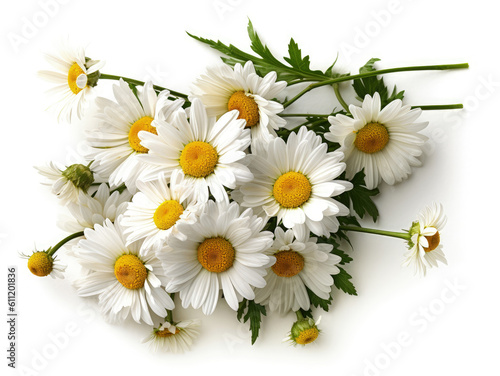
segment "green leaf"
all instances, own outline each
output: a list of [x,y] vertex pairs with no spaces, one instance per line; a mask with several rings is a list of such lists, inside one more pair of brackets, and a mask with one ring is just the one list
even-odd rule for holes
[[[353,80],[352,85],[359,99],[362,101],[366,95],[373,96],[377,92],[379,93],[381,100],[381,106],[382,108],[395,99],[403,99],[405,91],[397,92],[396,85],[393,89],[391,94],[389,96],[389,91],[382,78],[375,76]],[[359,74],[376,71],[374,64],[381,59],[375,58],[371,58],[364,66],[359,69]]]
[[[258,337],[260,329],[261,323],[261,317],[262,315],[266,316],[266,311],[265,306],[256,303],[252,300],[248,300],[244,299],[239,305],[237,313],[237,317],[240,322],[242,317],[242,315],[245,323],[250,320],[250,330],[252,333],[251,340],[252,346]],[[245,309],[246,307],[246,314],[243,316]]]
[[357,295],[357,292],[353,284],[350,280],[352,278],[343,268],[339,267],[340,273],[337,274],[332,276],[334,280],[334,285],[339,289],[350,295]]
[[333,248],[330,253],[334,254],[340,257],[341,257],[340,265],[344,265],[349,263],[354,259],[338,247],[340,247],[340,245],[336,240],[334,236],[330,236],[329,238],[322,237],[322,242],[324,242],[332,245],[334,247]]
[[319,297],[315,294],[308,288],[306,287],[307,292],[310,300],[311,305],[312,305],[317,308],[319,307],[323,309],[324,311],[328,312],[329,308],[329,305],[333,304],[332,303],[332,297],[330,294],[329,299],[323,299]]
[[379,192],[378,188],[370,189],[366,188],[365,177],[364,171],[362,170],[355,175],[350,181],[353,185],[353,189],[345,192],[342,195],[338,196],[339,200],[348,207],[352,206],[357,215],[362,219],[367,214],[372,217],[373,221],[375,222],[379,215],[378,209],[373,201],[372,197],[376,196]]

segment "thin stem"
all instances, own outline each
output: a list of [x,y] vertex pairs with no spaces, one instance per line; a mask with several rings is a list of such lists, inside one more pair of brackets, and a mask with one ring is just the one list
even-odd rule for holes
[[354,226],[345,226],[341,225],[338,229],[345,231],[351,231],[358,232],[367,233],[386,236],[398,238],[406,240],[410,240],[410,237],[409,233],[395,232],[380,230],[375,229],[365,228]]
[[463,104],[451,104],[447,105],[431,105],[413,106],[411,107],[412,109],[417,108],[419,108],[423,110],[444,110],[459,109],[463,109]]
[[55,254],[58,249],[71,240],[75,239],[76,238],[84,236],[84,232],[82,231],[70,235],[65,238],[58,243],[47,252],[51,256]]
[[[126,82],[133,85],[140,86],[144,86],[145,82],[138,80],[125,77],[121,76],[107,74],[101,73],[100,78],[101,79],[118,80],[122,79]],[[187,99],[188,95],[157,85],[153,85],[153,89],[157,91],[160,91],[167,90],[173,95],[177,97]]]
[[296,314],[297,320],[299,321],[304,319],[304,318],[300,310],[299,310],[295,312]]
[[350,113],[349,108],[347,104],[341,95],[339,85],[340,84],[336,83],[332,85],[334,90],[335,96],[336,94],[337,99],[342,106],[348,114]]
[[416,66],[393,68],[372,71],[354,75],[343,76],[328,80],[317,82],[308,86],[294,97],[282,105],[286,108],[308,92],[316,88],[327,85],[331,85],[342,82],[385,74],[390,73],[410,71],[444,70],[459,69],[464,69],[469,67],[468,63],[464,63],[460,64],[435,65],[421,66]]

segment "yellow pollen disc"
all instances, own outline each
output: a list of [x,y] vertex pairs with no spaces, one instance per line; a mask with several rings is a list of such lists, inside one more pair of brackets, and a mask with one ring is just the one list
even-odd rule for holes
[[147,270],[143,263],[136,255],[127,254],[119,257],[115,263],[114,270],[115,276],[120,283],[125,287],[129,289],[138,289],[143,287],[148,274]]
[[357,149],[365,153],[371,154],[383,150],[387,144],[389,140],[389,134],[386,127],[378,123],[368,123],[362,128],[357,132],[356,137],[354,143]]
[[206,239],[198,246],[197,255],[198,260],[203,267],[208,271],[217,273],[224,272],[232,266],[235,258],[235,251],[230,242],[220,237]]
[[246,95],[244,91],[236,91],[230,98],[228,104],[228,110],[238,110],[239,114],[238,119],[242,119],[246,120],[246,127],[251,127],[255,125],[259,122],[259,109],[257,104],[254,99]]
[[151,124],[154,119],[148,116],[145,116],[133,123],[130,129],[128,137],[129,143],[132,148],[136,151],[140,153],[148,153],[149,149],[141,145],[141,141],[137,134],[141,131],[146,131],[152,133],[156,135],[157,133],[156,128],[153,126]]
[[155,225],[162,230],[166,230],[173,226],[181,216],[184,210],[183,206],[178,202],[174,200],[167,200],[160,205],[156,210],[153,217]]
[[42,277],[50,274],[53,268],[53,261],[52,257],[45,252],[34,252],[30,257],[28,261],[28,268],[34,275]]
[[430,245],[428,247],[424,247],[424,251],[426,252],[430,252],[436,249],[440,243],[440,236],[439,232],[436,232],[434,235],[425,237]]
[[319,333],[318,329],[314,328],[310,328],[302,331],[296,339],[295,337],[295,342],[298,344],[305,345],[313,342],[318,338],[319,334]]
[[160,330],[156,331],[155,335],[158,337],[165,338],[167,338],[175,335],[179,333],[180,331],[177,327],[175,333],[170,332],[168,329]]
[[70,68],[68,74],[68,84],[70,88],[70,90],[75,94],[77,94],[83,89],[78,87],[77,83],[77,79],[81,74],[85,74],[85,73],[76,62]]
[[216,150],[208,143],[200,141],[193,141],[195,142],[188,143],[181,152],[180,161],[180,166],[185,174],[198,178],[203,178],[213,173],[218,161],[218,155]]
[[308,179],[302,173],[294,172],[289,172],[280,176],[276,181],[273,187],[273,195],[281,206],[287,208],[296,208],[302,205],[310,198],[312,187]]
[[300,254],[294,251],[281,251],[273,255],[276,257],[276,263],[271,266],[272,269],[275,274],[281,277],[292,277],[300,273],[304,267],[304,257]]

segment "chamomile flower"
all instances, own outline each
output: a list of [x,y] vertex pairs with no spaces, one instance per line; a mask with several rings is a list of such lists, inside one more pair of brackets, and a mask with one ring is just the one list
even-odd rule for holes
[[340,162],[343,158],[343,152],[328,152],[326,144],[321,142],[321,138],[312,131],[307,131],[306,127],[302,127],[297,134],[291,133],[287,142],[280,138],[276,138],[269,142],[266,147],[251,155],[251,162],[250,166],[256,178],[240,188],[242,195],[242,207],[262,208],[269,217],[277,216],[278,224],[282,221],[284,226],[288,228],[293,228],[298,236],[306,234],[309,230],[319,236],[329,236],[330,232],[336,232],[339,224],[335,216],[343,216],[349,213],[348,208],[332,198],[351,188],[352,183],[335,179],[345,170],[345,163]]
[[275,231],[275,240],[273,246],[264,253],[270,256],[274,256],[276,261],[270,268],[265,278],[267,284],[262,288],[255,290],[255,303],[269,304],[271,311],[278,311],[283,314],[291,310],[297,311],[301,308],[306,311],[310,309],[310,301],[306,287],[322,299],[329,299],[333,280],[332,276],[341,272],[336,265],[341,261],[340,257],[329,252],[334,248],[331,244],[318,243],[316,238],[305,237],[301,239],[294,239],[294,235],[292,230],[283,231],[279,226]]
[[425,208],[419,215],[418,220],[413,223],[409,231],[411,238],[408,244],[409,250],[405,255],[406,259],[403,263],[404,266],[408,266],[413,265],[416,274],[426,275],[427,268],[437,267],[439,262],[446,264],[448,263],[442,250],[441,237],[441,233],[446,223],[446,217],[444,214],[442,205],[434,204]]
[[182,172],[176,170],[172,174],[169,186],[165,178],[161,173],[158,180],[147,182],[136,182],[139,192],[134,195],[133,200],[124,215],[122,223],[126,230],[128,243],[139,240],[144,239],[146,247],[165,241],[171,235],[183,238],[186,237],[178,231],[177,225],[183,223],[191,224],[197,221],[197,216],[204,204],[199,204],[193,199],[191,186],[185,184]]
[[37,169],[40,174],[46,178],[41,184],[51,186],[52,192],[60,199],[62,204],[66,204],[72,202],[77,202],[81,192],[86,193],[91,185],[94,181],[94,174],[90,167],[80,164],[74,164],[68,167],[64,167],[58,163],[50,161],[46,166],[36,166],[35,169]]
[[80,47],[70,46],[68,41],[64,41],[61,46],[59,54],[45,54],[46,59],[53,67],[56,71],[51,71],[45,70],[39,71],[39,76],[56,85],[52,89],[48,91],[48,94],[54,97],[54,103],[51,107],[57,109],[58,115],[58,121],[64,120],[70,122],[76,118],[81,118],[91,96],[93,89],[96,85],[100,75],[99,70],[104,66],[104,62],[96,61],[86,57],[84,49]]
[[97,225],[92,229],[85,229],[85,238],[79,242],[75,250],[76,257],[84,269],[88,270],[88,274],[75,282],[79,296],[87,297],[92,296],[97,296],[103,313],[109,321],[120,321],[130,316],[138,323],[142,321],[153,326],[150,310],[163,318],[166,311],[174,308],[174,302],[164,288],[167,280],[160,262],[152,251],[142,246],[142,241],[126,245],[122,227],[119,218],[113,223],[107,218],[103,226]]
[[321,331],[317,328],[321,320],[321,315],[316,321],[311,318],[303,318],[298,313],[298,320],[293,324],[290,332],[288,336],[284,338],[284,342],[288,342],[294,346],[299,345],[305,346],[306,345],[312,343],[317,340]]
[[168,100],[169,92],[166,90],[157,95],[151,82],[147,82],[139,93],[137,97],[127,83],[120,79],[118,84],[112,86],[116,102],[100,97],[96,99],[98,111],[98,127],[87,135],[89,143],[94,149],[90,156],[94,160],[95,169],[101,176],[109,176],[109,182],[112,187],[116,187],[124,183],[133,194],[136,190],[135,183],[142,172],[147,168],[137,157],[148,152],[147,148],[142,144],[137,133],[142,132],[150,132],[156,135],[156,126],[154,121],[158,119],[166,119],[185,102],[181,99],[173,101]]
[[283,111],[283,105],[273,100],[287,85],[284,81],[276,82],[277,76],[276,72],[270,72],[263,78],[257,75],[252,62],[248,61],[244,66],[238,63],[232,68],[224,64],[208,69],[206,74],[201,76],[194,84],[192,91],[193,96],[201,99],[206,107],[209,116],[219,117],[228,111],[239,110],[239,119],[245,119],[247,127],[251,128],[252,142],[266,142],[276,136],[276,130],[285,125],[286,121],[277,115]]
[[197,337],[200,324],[200,320],[186,320],[174,324],[167,322],[161,324],[158,328],[154,328],[150,335],[143,340],[143,343],[149,343],[150,347],[155,351],[162,350],[175,353],[180,353],[188,351],[192,344],[193,340]]
[[59,261],[56,256],[53,256],[51,252],[51,247],[46,251],[35,251],[32,255],[28,256],[21,256],[28,259],[28,268],[31,272],[33,274],[40,277],[44,277],[49,275],[53,278],[64,278],[64,273],[66,266]]
[[421,113],[421,109],[413,109],[408,105],[403,106],[402,101],[398,99],[391,102],[382,109],[380,96],[377,91],[373,97],[366,95],[361,107],[350,105],[349,110],[353,117],[340,114],[327,118],[331,124],[329,133],[325,133],[325,139],[341,144],[340,150],[345,154],[346,170],[346,176],[349,180],[358,172],[364,169],[366,186],[370,189],[377,187],[383,179],[390,186],[405,179],[412,173],[412,167],[420,166],[421,163],[418,158],[422,153],[422,147],[428,137],[418,133],[427,126],[427,122],[415,122]]
[[149,148],[149,154],[141,156],[144,162],[155,167],[142,177],[146,180],[154,180],[159,172],[163,172],[168,179],[174,171],[182,171],[185,176],[186,184],[193,186],[196,198],[201,202],[206,202],[209,197],[209,191],[217,201],[228,200],[228,196],[224,187],[232,189],[239,185],[250,181],[253,177],[246,164],[246,154],[244,150],[249,146],[250,142],[249,130],[245,129],[245,120],[237,120],[238,112],[232,111],[224,115],[217,122],[214,117],[208,117],[205,109],[200,100],[194,99],[192,103],[189,122],[185,110],[180,110],[175,113],[171,123],[161,121],[157,121],[157,134],[143,132],[139,134],[143,146]]
[[122,192],[116,191],[112,192],[107,184],[103,183],[98,187],[97,191],[91,195],[87,193],[80,192],[79,195],[78,203],[69,203],[67,207],[73,218],[63,218],[59,222],[59,226],[64,230],[71,232],[81,231],[86,228],[94,228],[95,224],[103,225],[107,218],[113,223],[119,215],[124,213],[132,196],[125,188]]
[[179,230],[187,236],[183,241],[175,237],[170,238],[167,245],[160,249],[157,253],[170,280],[165,289],[170,292],[178,292],[184,308],[191,306],[197,309],[201,307],[204,314],[209,315],[215,310],[221,289],[228,305],[234,310],[238,310],[238,304],[243,298],[251,300],[255,298],[254,287],[264,288],[266,269],[275,259],[264,254],[265,250],[272,245],[272,232],[262,231],[265,222],[260,218],[252,214],[252,210],[248,209],[241,214],[239,204],[233,203],[209,201],[197,222],[191,225],[179,224]]

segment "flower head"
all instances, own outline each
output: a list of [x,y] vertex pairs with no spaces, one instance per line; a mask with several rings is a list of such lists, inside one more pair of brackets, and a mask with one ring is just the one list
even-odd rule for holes
[[207,109],[209,116],[219,117],[230,110],[238,110],[239,114],[238,119],[245,119],[247,127],[251,129],[252,143],[256,142],[260,143],[268,141],[276,136],[275,130],[285,125],[286,121],[278,116],[277,114],[283,111],[283,106],[279,103],[272,100],[287,86],[285,81],[276,82],[277,76],[276,72],[270,72],[263,78],[257,75],[252,62],[248,61],[244,66],[238,63],[232,68],[226,65],[221,65],[211,68],[194,83],[192,93],[194,97],[200,98]]
[[446,216],[444,215],[442,205],[433,204],[424,209],[419,215],[419,219],[413,223],[409,231],[410,239],[408,242],[409,251],[405,254],[406,259],[403,264],[405,266],[413,265],[416,273],[425,275],[427,268],[438,266],[438,261],[447,265],[447,261],[442,250],[441,237],[441,233],[446,223]]
[[92,88],[96,86],[100,75],[99,70],[104,66],[104,62],[93,60],[85,56],[85,52],[83,48],[68,45],[70,43],[66,41],[62,43],[59,54],[46,54],[46,59],[53,67],[56,71],[51,71],[45,70],[39,71],[39,76],[56,85],[48,92],[54,97],[55,102],[51,107],[57,108],[59,121],[64,120],[70,123],[75,117],[80,119],[87,104],[89,97],[92,93]]
[[65,278],[63,273],[67,267],[65,265],[61,264],[57,258],[52,256],[50,252],[51,248],[46,251],[36,251],[30,256],[22,256],[28,259],[28,268],[31,272],[33,274],[40,277],[44,277],[49,275],[53,278]]
[[284,340],[290,342],[293,346],[300,345],[304,346],[313,342],[319,337],[320,331],[317,326],[321,320],[320,316],[316,322],[311,318],[299,318],[292,326],[291,330],[289,334]]
[[41,183],[52,187],[52,191],[57,197],[61,199],[63,204],[71,202],[77,202],[79,197],[80,192],[86,193],[94,181],[94,174],[89,165],[77,164],[70,165],[69,167],[63,167],[54,162],[50,162],[45,166],[41,166],[35,167],[43,177],[47,180]]
[[166,322],[155,328],[153,330],[148,337],[144,338],[143,343],[148,342],[150,346],[155,351],[163,350],[175,353],[181,353],[187,351],[198,334],[198,329],[200,325],[200,320],[188,320],[172,324],[173,323]]
[[364,170],[366,184],[369,189],[375,188],[383,180],[390,186],[405,179],[410,175],[412,166],[420,166],[421,162],[417,159],[422,153],[422,147],[427,138],[419,132],[427,126],[427,122],[414,123],[421,113],[421,109],[412,109],[407,105],[403,106],[402,101],[398,99],[391,102],[381,110],[381,97],[377,91],[374,96],[366,95],[361,107],[350,105],[349,109],[352,117],[340,114],[327,118],[331,124],[329,133],[325,133],[325,138],[329,140],[340,144],[340,150],[345,154],[346,170],[346,175],[349,180],[359,171]]

